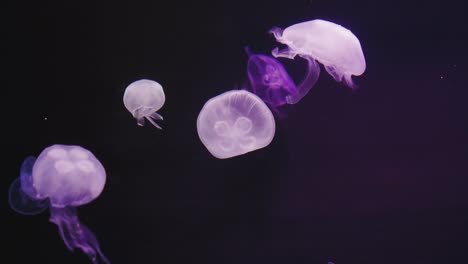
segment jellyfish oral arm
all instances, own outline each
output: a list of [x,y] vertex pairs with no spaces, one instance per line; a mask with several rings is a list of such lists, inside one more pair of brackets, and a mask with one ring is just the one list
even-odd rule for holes
[[159,129],[162,129],[162,127],[158,125],[155,121],[159,120],[163,120],[163,118],[159,113],[155,112],[149,115],[145,115],[143,111],[144,111],[144,107],[139,107],[134,111],[133,115],[137,120],[137,124],[140,126],[144,126],[145,122],[145,119],[149,121],[152,125]]
[[155,121],[158,120],[163,120],[163,117],[159,114],[155,112],[156,113],[151,114],[151,115],[146,117],[147,120],[154,126],[159,129],[162,129],[162,127],[158,125]]
[[309,91],[316,83],[319,77],[320,71],[320,67],[316,60],[310,57],[306,56],[299,56],[307,60],[308,66],[307,72],[305,77],[301,84],[297,86],[297,93],[286,96],[286,102],[289,104],[295,104],[299,102]]
[[98,256],[104,264],[110,264],[110,262],[101,251],[99,244],[94,233],[83,224],[79,220],[76,212],[76,208],[72,207],[58,208],[54,207],[50,207],[51,215],[49,221],[57,225],[59,229],[59,232],[65,244],[70,251],[74,251],[75,248],[79,248],[89,257],[93,264],[98,264]]

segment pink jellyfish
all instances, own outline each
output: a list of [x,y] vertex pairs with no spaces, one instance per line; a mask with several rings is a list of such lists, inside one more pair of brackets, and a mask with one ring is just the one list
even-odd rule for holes
[[197,128],[198,134],[202,142],[211,154],[217,158],[224,159],[244,154],[268,146],[274,137],[275,131],[275,121],[272,113],[265,103],[257,96],[250,92],[243,90],[235,90],[226,92],[207,101],[199,114],[197,121]]
[[9,196],[9,203],[12,209],[19,213],[29,215],[37,214],[50,207],[51,216],[49,220],[58,226],[61,237],[70,251],[79,248],[91,259],[92,263],[98,263],[98,257],[105,263],[110,263],[100,250],[99,244],[94,233],[79,221],[75,207],[89,203],[100,195],[106,182],[106,174],[103,166],[91,152],[79,146],[53,145],[42,151],[38,158],[30,157],[26,158],[21,167],[20,177],[14,181],[10,187]]
[[155,128],[163,129],[155,121],[164,119],[157,111],[165,104],[165,95],[162,86],[158,82],[151,80],[143,79],[134,82],[127,86],[123,99],[124,105],[137,121],[138,126],[143,126],[146,118]]
[[323,20],[318,19],[300,23],[290,26],[283,30],[277,27],[270,30],[278,42],[286,45],[289,47],[280,51],[276,47],[272,52],[273,56],[278,57],[283,57],[292,59],[297,55],[314,59],[320,62],[324,65],[327,72],[338,82],[343,81],[350,87],[354,88],[355,86],[352,80],[352,75],[358,76],[363,74],[366,68],[366,64],[360,42],[356,36],[349,30],[337,24]]

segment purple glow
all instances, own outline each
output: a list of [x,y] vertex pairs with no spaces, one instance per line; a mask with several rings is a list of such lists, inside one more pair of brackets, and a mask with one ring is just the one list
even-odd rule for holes
[[363,74],[366,67],[366,63],[360,43],[357,37],[349,30],[337,24],[327,21],[318,19],[292,25],[283,30],[277,27],[270,30],[277,41],[289,47],[280,51],[276,48],[272,51],[273,57],[283,57],[292,59],[297,55],[314,59],[324,64],[326,70],[337,82],[344,81],[351,89],[356,87],[352,80],[352,75],[358,76]]
[[268,107],[259,97],[252,93],[244,90],[232,90],[224,93],[208,100],[203,107],[197,119],[197,132],[202,142],[211,154],[217,158],[224,159],[244,154],[265,147],[271,143],[275,133],[275,121],[273,115]]
[[53,145],[43,150],[37,159],[30,157],[26,158],[21,167],[20,177],[11,184],[9,194],[9,202],[12,209],[19,213],[29,215],[37,214],[50,207],[50,221],[56,224],[59,228],[60,234],[67,247],[72,251],[76,248],[80,248],[90,258],[93,263],[98,263],[97,256],[105,263],[110,263],[101,251],[95,235],[85,226],[79,222],[75,207],[89,203],[99,196],[103,189],[106,181],[106,174],[102,165],[91,152],[79,146]]
[[302,57],[308,61],[308,69],[305,77],[299,86],[296,85],[288,73],[280,62],[274,58],[264,55],[251,53],[246,47],[246,51],[249,56],[247,71],[252,88],[256,95],[257,95],[268,104],[273,107],[277,107],[287,104],[297,104],[309,91],[313,87],[317,81],[320,73],[320,67],[314,59],[307,57]]

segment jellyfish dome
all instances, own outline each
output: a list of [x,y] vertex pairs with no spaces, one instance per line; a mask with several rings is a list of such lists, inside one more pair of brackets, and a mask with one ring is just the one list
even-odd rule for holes
[[247,72],[253,92],[271,107],[273,108],[287,104],[297,104],[309,91],[313,87],[317,81],[320,73],[320,68],[316,61],[310,58],[306,57],[308,65],[306,76],[300,84],[296,85],[282,64],[276,59],[272,57],[260,54],[254,54],[246,47],[246,51],[249,57],[247,65]]
[[75,248],[79,248],[91,259],[92,263],[98,264],[98,255],[103,263],[110,263],[108,259],[102,254],[96,237],[92,231],[79,221],[75,207],[89,203],[98,197],[103,190],[106,180],[106,173],[100,161],[88,150],[79,146],[63,145],[52,145],[41,152],[38,158],[30,157],[26,158],[21,167],[20,177],[11,184],[9,194],[9,202],[12,209],[20,214],[31,215],[37,214],[48,208],[50,209],[50,221],[58,226],[60,234],[68,249],[72,252]]
[[234,90],[226,92],[207,101],[199,114],[197,121],[197,130],[201,141],[211,154],[217,158],[224,159],[244,154],[265,147],[271,143],[275,133],[275,121],[272,113],[265,103],[259,97],[252,93],[244,90]]
[[49,198],[52,207],[62,208],[68,206],[79,206],[89,203],[100,195],[104,187],[106,180],[106,174],[103,166],[91,152],[79,146],[53,145],[43,150],[34,164],[32,172],[32,180],[34,188],[37,193],[35,199],[44,199]]
[[151,124],[160,129],[162,128],[156,123],[157,120],[161,120],[164,118],[156,112],[165,104],[165,95],[162,86],[156,81],[146,79],[142,79],[132,83],[126,88],[123,99],[124,104],[126,108],[133,116],[136,119],[139,126],[143,126],[146,118]]
[[297,55],[310,57],[320,62],[324,65],[327,72],[338,82],[343,81],[350,87],[355,87],[351,77],[353,75],[358,76],[363,74],[366,68],[366,63],[359,39],[349,30],[337,24],[319,19],[309,21],[300,23],[290,26],[283,30],[276,27],[270,30],[278,42],[285,44],[289,47],[280,51],[276,47],[272,52],[273,56],[278,57],[284,57],[292,59]]

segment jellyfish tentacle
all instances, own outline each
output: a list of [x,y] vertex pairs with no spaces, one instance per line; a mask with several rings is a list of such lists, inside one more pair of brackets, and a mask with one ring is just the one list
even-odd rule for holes
[[163,118],[159,113],[155,112],[154,113],[150,115],[150,117],[156,120],[163,120]]
[[60,208],[52,207],[50,209],[51,215],[49,221],[57,225],[59,229],[59,232],[65,244],[69,250],[73,252],[75,248],[79,248],[89,257],[93,264],[98,264],[98,257],[103,263],[110,264],[110,262],[104,255],[100,249],[100,247],[96,237],[92,231],[79,221],[75,207],[70,207]]
[[354,81],[352,79],[352,75],[350,74],[345,73],[343,76],[343,79],[347,86],[354,90],[356,90],[358,87],[358,85],[354,83]]
[[333,77],[335,81],[340,82],[342,81],[343,74],[335,67],[331,65],[325,65],[325,68],[328,73]]
[[144,126],[145,122],[145,120],[142,116],[141,118],[137,118],[137,125],[140,126]]
[[132,114],[133,116],[137,121],[137,125],[140,126],[144,126],[145,122],[144,117],[142,113],[143,106],[140,106],[134,110]]
[[316,60],[308,56],[303,56],[301,55],[299,56],[307,60],[308,66],[307,72],[305,77],[303,81],[297,87],[297,92],[294,94],[286,96],[286,100],[288,104],[295,104],[299,102],[310,90],[316,83],[318,80],[320,72],[320,67]]
[[150,116],[146,116],[146,119],[154,126],[159,129],[162,129],[162,127],[157,124],[152,118],[152,117],[154,114]]
[[69,229],[64,227],[63,223],[57,219],[51,217],[49,220],[57,225],[59,229],[59,233],[67,248],[72,252],[73,252],[75,247],[69,242],[72,241],[72,238],[70,234]]

